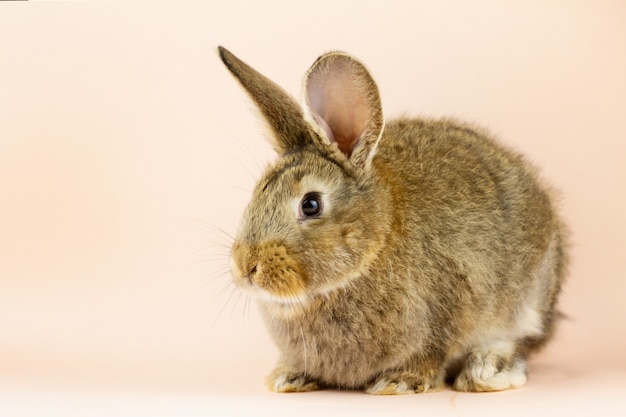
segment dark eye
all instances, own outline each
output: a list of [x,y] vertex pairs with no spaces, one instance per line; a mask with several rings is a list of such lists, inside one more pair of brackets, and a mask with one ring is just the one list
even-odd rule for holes
[[316,192],[306,193],[301,202],[301,213],[303,218],[315,217],[321,214],[322,210],[322,198],[320,194]]

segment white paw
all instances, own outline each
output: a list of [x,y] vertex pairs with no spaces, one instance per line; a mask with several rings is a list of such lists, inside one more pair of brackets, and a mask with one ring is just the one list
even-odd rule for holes
[[473,355],[472,359],[466,363],[465,368],[457,377],[454,385],[455,389],[462,391],[499,391],[509,389],[518,388],[524,385],[527,380],[527,375],[526,362],[521,359],[516,360],[511,364],[501,369],[498,369],[498,362],[503,359],[492,355],[483,356],[479,355]]
[[475,384],[487,391],[497,391],[521,387],[527,382],[526,365],[524,361],[516,361],[511,367],[498,371],[495,367],[491,366],[487,369],[484,369],[479,378],[474,379]]

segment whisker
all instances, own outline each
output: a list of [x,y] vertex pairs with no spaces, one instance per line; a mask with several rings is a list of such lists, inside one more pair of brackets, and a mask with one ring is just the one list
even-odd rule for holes
[[235,291],[239,290],[238,289],[235,284],[232,280],[228,280],[217,291],[213,296],[210,303],[214,303],[218,297],[223,296],[226,292],[228,290]]
[[307,372],[307,350],[306,341],[304,335],[303,328],[302,330],[302,326],[300,323],[300,332],[303,348],[304,369],[304,373],[306,376]]
[[244,192],[246,195],[250,195],[253,193],[253,189],[240,186],[237,186],[233,185],[229,187],[231,189]]
[[212,242],[209,244],[201,247],[195,250],[195,254],[209,249],[223,249],[229,252],[232,244],[228,243],[216,242]]
[[230,254],[222,253],[210,253],[205,256],[201,257],[198,257],[196,261],[198,263],[208,262],[209,261],[218,262],[222,265],[229,265],[230,259]]
[[230,159],[238,163],[239,166],[243,168],[243,169],[249,176],[251,180],[256,181],[258,178],[258,176],[255,176],[251,170],[249,168],[247,164],[242,163],[242,161],[232,155],[228,155]]
[[250,308],[250,296],[246,294],[245,296],[244,305],[244,309],[243,314],[244,320],[249,320]]
[[207,274],[205,276],[202,280],[202,284],[207,284],[221,278],[223,278],[232,283],[230,276],[230,270],[228,266],[224,266],[218,268]]
[[233,236],[220,227],[209,221],[199,218],[187,216],[176,216],[179,220],[183,220],[188,221],[195,223],[197,228],[198,223],[202,228],[196,229],[204,232],[213,234],[217,237],[227,238],[228,243],[231,243],[235,240]]
[[[259,176],[262,171],[261,167],[255,153],[253,153],[249,146],[247,141],[242,140],[241,138],[234,134],[230,132],[231,139],[239,143],[243,147],[254,163],[257,169]],[[248,165],[243,163],[240,159],[236,158],[231,154],[228,155],[244,168],[249,174],[252,180],[257,180],[258,176],[255,177],[249,169]]]
[[233,316],[237,307],[241,301],[242,293],[242,291],[236,291],[237,295],[237,297],[231,309],[230,314],[231,318]]
[[233,287],[231,290],[230,294],[227,299],[218,312],[218,313],[214,321],[214,326],[221,317],[226,307],[233,301],[233,297],[238,293],[240,297],[240,293],[237,288]]
[[236,240],[234,236],[221,228],[222,227],[216,227],[216,230],[222,233],[224,236],[229,238],[231,243],[235,241]]
[[312,341],[313,352],[316,359],[319,360],[319,355],[317,347],[317,344],[315,338],[313,338]]

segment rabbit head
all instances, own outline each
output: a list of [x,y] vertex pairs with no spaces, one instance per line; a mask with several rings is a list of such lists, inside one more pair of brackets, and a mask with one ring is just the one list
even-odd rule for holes
[[347,285],[367,267],[383,244],[391,215],[387,196],[377,192],[372,169],[372,161],[384,124],[378,89],[369,73],[361,63],[344,53],[334,52],[321,56],[305,75],[303,91],[305,103],[301,106],[281,88],[220,46],[219,52],[223,61],[257,105],[270,130],[270,140],[279,157],[276,163],[268,168],[257,184],[232,248],[231,269],[237,284],[268,303],[304,306],[315,298]]

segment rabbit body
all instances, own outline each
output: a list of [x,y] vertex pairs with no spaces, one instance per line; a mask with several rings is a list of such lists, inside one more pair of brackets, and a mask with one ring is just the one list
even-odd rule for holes
[[222,48],[222,59],[255,101],[267,121],[280,158],[259,180],[232,249],[231,269],[236,283],[256,296],[266,324],[283,357],[267,383],[274,391],[305,391],[326,387],[364,389],[373,394],[399,394],[440,390],[446,377],[453,379],[455,389],[467,391],[494,391],[522,386],[527,379],[526,357],[549,339],[554,327],[556,302],[566,267],[565,230],[555,210],[553,194],[522,157],[494,141],[484,131],[450,120],[395,119],[384,124],[376,86],[362,64],[345,54],[331,53],[320,58],[305,77],[305,106],[295,106],[282,90]]

